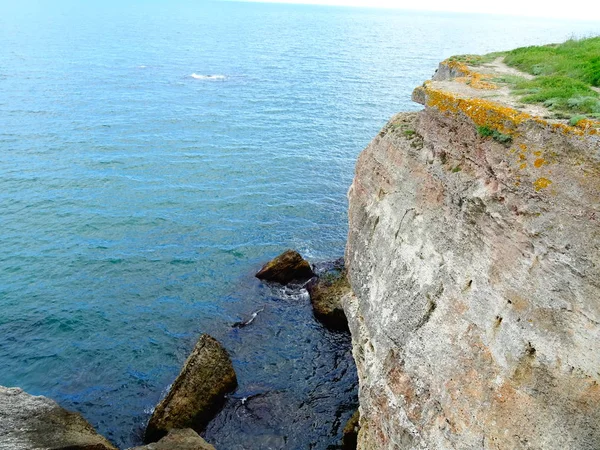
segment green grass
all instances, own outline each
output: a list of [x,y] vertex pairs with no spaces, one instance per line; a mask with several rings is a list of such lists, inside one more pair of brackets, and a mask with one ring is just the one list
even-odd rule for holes
[[562,44],[542,46],[525,47],[506,52],[504,61],[508,65],[537,76],[561,76],[579,81],[587,85],[600,87],[600,37],[577,40],[572,39]]
[[519,48],[505,53],[504,62],[508,65],[536,76],[533,80],[527,80],[522,78],[509,76],[502,77],[497,81],[507,83],[513,87],[515,93],[522,96],[521,100],[526,103],[535,103],[542,104],[551,110],[564,115],[583,114],[593,117],[600,113],[600,94],[590,88],[600,86],[600,37],[578,40],[570,40],[564,43],[544,46]]
[[576,126],[580,121],[585,119],[586,117],[582,115],[577,115],[570,118],[569,123],[572,126]]
[[600,118],[600,94],[590,87],[600,87],[600,36],[584,39],[572,39],[560,44],[525,47],[506,52],[498,52],[485,55],[460,55],[449,58],[472,66],[476,66],[491,62],[500,56],[504,56],[504,62],[508,65],[535,76],[532,80],[512,75],[503,75],[490,80],[494,82],[508,84],[513,90],[515,94],[520,95],[522,103],[541,104],[547,107],[558,118],[569,118],[583,114],[590,118]]
[[492,62],[498,57],[503,55],[503,53],[495,52],[497,53],[491,53],[484,55],[477,55],[469,54],[452,56],[449,60],[452,61],[458,61],[466,64],[472,66],[479,66],[483,64]]
[[483,137],[490,137],[494,140],[506,146],[510,146],[512,142],[512,137],[509,135],[501,133],[498,131],[487,126],[478,126],[477,129],[478,134]]

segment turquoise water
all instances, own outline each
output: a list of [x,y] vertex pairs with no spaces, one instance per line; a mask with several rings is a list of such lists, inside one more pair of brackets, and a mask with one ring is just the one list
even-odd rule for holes
[[[294,417],[276,424],[268,417],[251,430],[235,422],[249,413],[232,402],[206,434],[226,448],[278,448],[325,448],[334,441],[357,393],[346,337],[329,333],[312,321],[305,296],[268,289],[251,276],[261,263],[287,247],[295,248],[314,261],[342,256],[346,232],[346,196],[357,154],[394,112],[418,108],[409,101],[412,88],[431,76],[438,62],[451,54],[487,52],[600,32],[600,24],[496,17],[286,5],[122,0],[95,2],[0,2],[0,383],[52,397],[65,407],[79,411],[119,446],[137,444],[150,411],[177,373],[200,332],[212,333],[230,349],[240,380],[240,390],[231,400],[266,392],[276,406]],[[233,331],[231,324],[258,309],[265,308],[251,327]],[[323,380],[342,380],[338,390],[322,385]]]

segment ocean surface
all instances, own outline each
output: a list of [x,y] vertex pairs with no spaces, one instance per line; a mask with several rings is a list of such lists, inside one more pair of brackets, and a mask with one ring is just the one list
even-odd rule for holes
[[[486,52],[600,33],[600,23],[292,5],[191,1],[1,1],[0,6],[0,385],[21,387],[31,393],[49,396],[67,408],[81,412],[101,433],[123,448],[139,443],[149,414],[169,386],[201,332],[216,336],[230,351],[241,386],[206,432],[207,439],[221,449],[325,449],[338,443],[341,429],[356,403],[357,386],[347,335],[328,332],[313,320],[306,293],[264,286],[252,277],[261,264],[286,248],[296,248],[312,261],[327,261],[343,256],[346,232],[346,197],[357,155],[395,112],[420,108],[409,100],[412,89],[431,76],[439,61],[453,54]],[[261,309],[252,325],[238,330],[230,325]]]

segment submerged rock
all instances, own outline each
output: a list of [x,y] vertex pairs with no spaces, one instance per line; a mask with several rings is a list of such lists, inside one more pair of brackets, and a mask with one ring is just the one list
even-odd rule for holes
[[263,266],[260,271],[255,276],[262,280],[280,283],[284,285],[294,281],[305,281],[315,276],[310,265],[297,251],[291,250],[287,250]]
[[360,414],[358,409],[348,421],[345,426],[343,430],[342,447],[343,450],[355,450],[357,447],[357,439],[359,428],[360,428],[359,424]]
[[314,283],[308,286],[308,288],[315,318],[325,325],[328,328],[336,330],[348,330],[348,324],[341,302],[341,298],[350,291],[350,288],[345,271],[334,273],[329,273],[321,277]]
[[208,443],[193,430],[189,428],[184,429],[174,429],[170,430],[167,436],[163,437],[160,441],[143,446],[133,448],[128,450],[215,450],[215,447]]
[[84,450],[117,450],[106,439],[97,433],[94,429],[80,414],[67,411],[61,407],[54,401],[42,396],[33,396],[18,388],[8,388],[0,386],[0,449],[5,450],[53,449]]
[[145,443],[154,442],[166,435],[169,430],[177,428],[192,428],[199,433],[218,411],[224,402],[225,394],[233,390],[237,385],[236,375],[229,356],[227,352],[218,341],[208,335],[204,334],[199,339],[194,349],[188,358],[166,397],[157,406],[148,424],[145,435]]

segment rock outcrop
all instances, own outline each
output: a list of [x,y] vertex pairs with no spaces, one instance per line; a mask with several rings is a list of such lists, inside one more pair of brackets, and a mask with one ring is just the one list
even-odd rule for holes
[[70,412],[62,408],[54,401],[45,397],[31,395],[18,388],[8,388],[0,386],[0,449],[5,450],[62,449],[67,450],[117,450],[106,439],[98,434],[90,424],[77,413]]
[[215,447],[209,444],[192,429],[187,428],[187,429],[171,429],[168,434],[157,442],[142,446],[133,448],[128,450],[215,450]]
[[[458,75],[450,70],[441,70],[437,79],[416,90],[414,98],[426,106],[422,112],[396,115],[359,157],[349,196],[349,234],[345,258],[353,292],[343,300],[353,338],[353,349],[360,380],[360,429],[357,447],[364,449],[600,449],[600,168],[600,140],[597,126],[589,121],[576,128],[520,109],[514,100],[484,83],[479,86],[445,78]],[[497,131],[498,139],[477,131],[478,127]]]
[[360,415],[358,409],[351,417],[346,424],[343,430],[342,445],[342,450],[356,450],[357,446],[357,439],[359,427],[359,423]]
[[342,297],[350,291],[350,288],[345,271],[334,273],[327,273],[317,279],[314,283],[309,285],[308,289],[315,318],[328,328],[335,330],[344,331],[348,330],[348,325],[341,301]]
[[145,443],[156,442],[167,434],[169,430],[174,429],[191,428],[200,433],[208,422],[218,411],[224,402],[225,394],[233,390],[237,385],[236,375],[227,351],[211,336],[204,334],[199,339],[194,349],[188,358],[166,397],[157,406],[148,424],[145,435]]
[[287,250],[263,266],[260,271],[255,276],[262,280],[279,283],[284,285],[294,281],[302,282],[308,280],[314,276],[313,270],[308,262],[297,252],[293,250]]

